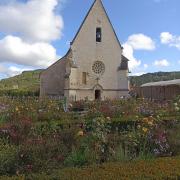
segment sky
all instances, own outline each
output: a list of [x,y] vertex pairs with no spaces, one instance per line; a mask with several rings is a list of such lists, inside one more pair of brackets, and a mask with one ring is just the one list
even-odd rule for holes
[[[92,4],[94,0],[0,0],[0,79],[16,75],[26,70],[31,70],[35,69],[46,68],[56,61],[66,53],[69,48],[69,45]],[[180,65],[180,0],[102,0],[102,1],[112,23],[120,42],[124,48],[124,54],[129,60],[130,75],[139,75],[150,72],[165,71],[180,71]]]

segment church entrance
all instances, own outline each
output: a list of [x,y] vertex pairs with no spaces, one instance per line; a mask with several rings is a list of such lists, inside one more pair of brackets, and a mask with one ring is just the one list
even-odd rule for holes
[[95,100],[101,100],[101,91],[99,90],[95,90]]

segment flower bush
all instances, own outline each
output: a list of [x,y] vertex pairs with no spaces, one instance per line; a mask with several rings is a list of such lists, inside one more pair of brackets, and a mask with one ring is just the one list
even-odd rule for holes
[[174,108],[176,112],[180,113],[180,96],[178,96],[174,101]]
[[1,175],[25,174],[40,173],[49,173],[56,169],[61,169],[65,167],[76,167],[89,166],[93,164],[100,164],[109,162],[126,161],[127,164],[129,160],[146,159],[152,159],[161,156],[168,156],[179,155],[179,112],[177,108],[179,105],[179,96],[175,101],[161,104],[157,102],[152,102],[142,99],[115,100],[111,101],[109,100],[98,102],[81,101],[72,103],[68,111],[64,107],[64,102],[59,100],[46,99],[42,100],[37,98],[28,97],[14,98],[0,97],[0,170]]
[[18,155],[18,149],[14,146],[9,144],[2,140],[0,140],[0,175],[11,175],[16,174],[17,165]]

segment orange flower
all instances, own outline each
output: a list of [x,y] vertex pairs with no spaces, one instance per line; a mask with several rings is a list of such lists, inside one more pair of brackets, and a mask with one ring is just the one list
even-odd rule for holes
[[148,125],[153,126],[153,121],[149,121],[148,124]]
[[148,118],[143,118],[143,122],[146,123],[148,123]]

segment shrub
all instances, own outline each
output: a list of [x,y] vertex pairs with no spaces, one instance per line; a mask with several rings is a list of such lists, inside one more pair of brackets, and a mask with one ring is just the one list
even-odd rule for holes
[[63,142],[61,138],[58,134],[53,134],[55,135],[51,135],[43,137],[38,137],[31,139],[30,139],[20,146],[19,155],[19,164],[21,173],[39,172],[43,171],[45,172],[50,171],[53,169],[59,168],[63,166],[64,162],[64,161],[69,154],[70,153],[68,147]]
[[0,136],[1,138],[5,138],[9,139],[9,140],[12,144],[16,144],[17,145],[21,143],[26,140],[31,130],[32,124],[31,120],[24,118],[24,119],[17,121],[11,121],[6,124],[3,125],[0,129]]
[[119,145],[115,148],[115,152],[113,156],[112,157],[113,162],[114,161],[119,161],[117,162],[121,161],[125,161],[129,160],[129,157],[126,155],[125,150],[122,146],[123,145]]
[[[101,179],[106,180],[113,179],[111,180],[117,179],[138,180],[142,179],[156,180],[154,179],[161,180],[170,179],[175,180],[180,178],[180,157],[175,157],[177,158],[162,158],[146,161],[143,160],[139,161],[126,162],[116,163],[108,163],[96,166],[85,167],[80,169],[78,168],[69,168],[52,171],[50,172],[52,173],[27,174],[24,178],[30,180],[49,179],[59,179],[64,180],[71,179],[75,180],[84,179],[92,180],[97,179]],[[13,180],[21,180],[19,179],[23,177],[12,177],[12,179]],[[11,179],[7,177],[8,180]]]
[[17,147],[16,147],[12,145],[7,144],[6,142],[0,141],[0,174],[3,175],[7,174],[10,175],[15,174],[17,170],[18,166],[17,161],[18,163],[18,151]]
[[86,149],[78,149],[77,151],[75,148],[67,158],[64,163],[66,166],[75,167],[80,167],[86,165],[88,162],[87,154],[86,153]]
[[173,127],[168,128],[167,131],[167,137],[171,150],[174,156],[175,155],[180,155],[180,123],[178,120],[177,122],[173,122],[175,123],[171,126]]

